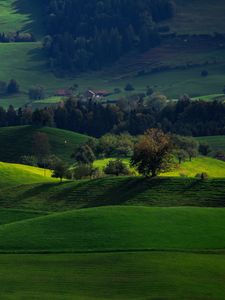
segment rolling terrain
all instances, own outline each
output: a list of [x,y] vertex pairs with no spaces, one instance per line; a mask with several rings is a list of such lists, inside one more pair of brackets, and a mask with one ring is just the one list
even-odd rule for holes
[[85,208],[114,205],[138,205],[168,207],[173,206],[218,207],[225,207],[225,189],[224,191],[225,178],[203,180],[191,178],[172,178],[174,177],[157,178],[153,180],[146,180],[140,177],[108,177],[100,179],[92,180],[85,180],[74,182],[65,182],[59,185],[59,181],[42,184],[35,184],[20,186],[19,189],[15,186],[8,189],[5,187],[0,195],[0,207],[6,207],[46,211],[61,211],[79,208]]
[[20,185],[27,184],[41,183],[48,182],[54,182],[57,180],[52,178],[51,177],[52,172],[49,170],[45,170],[40,168],[22,165],[20,164],[14,164],[4,163],[0,162],[0,187],[2,188]]
[[132,299],[169,299],[173,300],[208,299],[222,300],[225,296],[223,283],[225,269],[224,252],[224,209],[192,208],[156,208],[115,206],[111,207],[72,211],[34,218],[0,226],[0,268],[1,296],[5,299],[68,299],[91,300],[95,298],[100,300],[107,299],[125,300]]
[[0,270],[1,296],[5,299],[74,299],[86,300],[99,299],[121,300],[132,299],[181,299],[189,300],[195,298],[214,299],[219,300],[224,298],[223,278],[225,270],[224,256],[225,212],[224,208],[225,179],[210,179],[202,181],[194,178],[178,178],[170,177],[147,180],[140,177],[118,177],[60,183],[46,177],[47,183],[29,183],[30,173],[26,173],[27,179],[21,177],[21,182],[12,182],[14,186],[7,188],[4,177],[0,177],[4,184],[0,194],[0,206],[5,208],[0,208]]
[[[75,181],[52,179],[52,171],[18,164],[22,155],[32,154],[33,135],[39,131],[48,135],[52,153],[72,165],[71,155],[76,147],[87,141],[90,137],[72,132],[46,127],[17,126],[0,129],[0,170],[0,298],[6,300],[106,300],[225,300],[225,163],[208,157],[199,157],[178,166],[171,172],[154,179],[146,179],[139,176],[129,177],[108,177]],[[55,96],[56,90],[68,88],[77,83],[79,93],[89,89],[105,89],[112,93],[116,87],[121,89],[120,94],[113,94],[107,98],[113,100],[131,94],[124,91],[125,84],[130,83],[135,87],[135,92],[146,92],[147,85],[166,94],[170,99],[177,99],[185,92],[195,99],[210,101],[217,99],[224,101],[225,43],[216,37],[215,32],[225,34],[224,14],[225,10],[224,0],[200,0],[176,0],[177,10],[175,18],[160,25],[170,26],[170,32],[175,38],[165,38],[159,46],[142,54],[130,53],[112,66],[107,67],[100,71],[67,76],[53,73],[47,65],[41,46],[44,35],[42,0],[0,0],[0,32],[33,32],[37,42],[27,43],[0,43],[0,80],[7,81],[14,77],[19,83],[21,92],[10,96],[0,95],[0,106],[6,107],[11,103],[17,108],[29,103],[34,108],[57,103],[62,99]],[[32,102],[28,98],[28,90],[33,84],[45,87],[46,99]],[[196,138],[201,142],[208,142],[213,150],[225,150],[225,137]],[[97,160],[94,165],[102,169],[109,160]],[[196,178],[196,174],[206,172],[210,178],[203,180]],[[209,73],[206,77],[201,76],[203,69]]]
[[224,236],[225,232],[225,209],[203,208],[157,208],[137,207],[109,206],[102,208],[96,208],[66,212],[8,224],[0,227],[0,251],[5,251],[40,252],[44,251],[55,252],[86,252],[122,251],[165,250],[223,250],[225,246]]
[[89,137],[84,135],[72,132],[54,128],[45,127],[39,128],[40,127],[24,126],[19,126],[15,127],[10,127],[0,128],[0,143],[3,145],[0,149],[0,161],[11,162],[20,162],[21,156],[26,155],[32,154],[32,146],[34,134],[38,132],[42,132],[48,135],[50,145],[51,149],[50,148],[51,153],[68,162],[72,162],[71,156],[76,147],[81,144],[87,141]]

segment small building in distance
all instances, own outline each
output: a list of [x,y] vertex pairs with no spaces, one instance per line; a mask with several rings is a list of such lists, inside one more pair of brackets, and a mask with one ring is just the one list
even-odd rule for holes
[[109,96],[111,93],[109,91],[105,90],[90,90],[90,89],[86,91],[85,96],[85,97],[90,98],[103,98]]

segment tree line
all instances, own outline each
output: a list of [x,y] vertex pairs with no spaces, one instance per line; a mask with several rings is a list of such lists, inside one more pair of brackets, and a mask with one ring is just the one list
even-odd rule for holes
[[107,133],[120,133],[127,132],[133,135],[143,134],[149,128],[159,128],[166,132],[174,133],[186,136],[198,136],[221,135],[225,135],[225,103],[217,101],[207,102],[199,100],[193,101],[187,96],[183,96],[177,101],[168,101],[165,97],[151,96],[145,100],[139,95],[135,95],[120,100],[114,104],[103,104],[97,101],[90,99],[83,100],[78,97],[72,97],[56,106],[33,110],[28,106],[15,110],[11,104],[7,110],[0,106],[0,126],[32,125],[37,126],[47,126],[60,128],[85,134],[95,137],[99,137]]
[[71,72],[84,71],[88,69],[99,69],[104,65],[112,62],[116,60],[124,54],[132,50],[137,49],[144,51],[159,44],[160,42],[160,30],[157,30],[157,23],[164,20],[172,17],[175,13],[175,3],[171,0],[113,0],[103,1],[93,0],[89,1],[75,0],[47,0],[45,6],[46,6],[45,21],[47,35],[45,37],[43,41],[43,47],[48,58],[48,62],[51,68],[58,69]]

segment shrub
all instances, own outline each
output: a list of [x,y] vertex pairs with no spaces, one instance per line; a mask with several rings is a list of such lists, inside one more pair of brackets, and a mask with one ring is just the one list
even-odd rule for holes
[[202,172],[202,173],[195,174],[197,175],[195,177],[202,180],[205,180],[209,178],[208,174],[206,172]]
[[200,143],[199,146],[199,153],[205,156],[210,155],[208,154],[212,151],[210,145],[207,143]]
[[117,160],[110,160],[104,170],[105,174],[109,175],[113,175],[117,176],[122,175],[128,175],[130,174],[129,169],[125,163],[120,159],[115,159]]
[[79,164],[74,168],[72,172],[73,172],[73,178],[77,180],[88,178],[96,178],[102,174],[98,169],[99,168],[93,168],[93,166],[89,164]]
[[127,91],[134,91],[135,89],[132,84],[129,83],[125,86],[124,90]]

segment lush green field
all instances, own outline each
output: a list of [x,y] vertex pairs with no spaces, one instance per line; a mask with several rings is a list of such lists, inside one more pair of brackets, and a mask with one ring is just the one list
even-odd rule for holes
[[201,142],[209,144],[212,150],[216,151],[217,150],[221,150],[225,151],[225,136],[210,136],[206,137],[201,137],[195,138],[200,142]]
[[111,253],[105,254],[53,255],[0,255],[0,272],[1,294],[2,299],[13,300],[21,299],[26,300],[34,299],[41,300],[70,300],[74,299],[83,300],[103,300],[107,299],[112,300],[163,300],[191,300],[195,299],[208,300],[225,300],[224,282],[225,264],[225,259],[224,255],[217,255],[178,253],[157,253]]
[[[205,78],[201,76],[202,67],[198,67],[184,70],[175,70],[156,73],[143,76],[137,76],[137,69],[129,71],[126,61],[117,67],[107,69],[101,72],[91,72],[82,74],[75,78],[68,77],[64,78],[55,77],[55,75],[47,69],[43,55],[40,48],[42,44],[38,43],[18,43],[0,44],[0,53],[1,61],[0,80],[8,81],[13,77],[18,80],[21,87],[21,94],[9,97],[1,96],[0,105],[6,107],[10,104],[14,104],[16,108],[29,102],[27,91],[33,85],[42,85],[46,91],[47,97],[54,95],[56,90],[62,88],[68,88],[76,82],[79,86],[79,91],[82,92],[89,88],[98,89],[105,89],[111,92],[116,88],[124,89],[125,85],[129,82],[135,87],[136,92],[145,92],[147,85],[153,86],[155,90],[161,91],[171,98],[176,98],[185,93],[191,96],[196,97],[204,95],[217,94],[222,92],[224,85],[224,63],[213,66],[206,66],[210,76]],[[110,99],[117,99],[126,94],[124,91],[119,94],[110,96]],[[45,102],[49,103],[48,97]],[[44,105],[42,101],[39,105]],[[34,103],[35,107],[38,103]]]
[[187,161],[181,164],[182,165],[177,165],[175,170],[166,174],[163,175],[168,176],[183,176],[194,177],[197,175],[195,174],[207,173],[210,178],[212,178],[225,177],[225,163],[222,161],[213,158],[207,157],[197,157],[199,158],[194,158],[191,162]]
[[40,168],[22,165],[18,164],[14,164],[4,163],[0,162],[0,187],[3,188],[7,188],[13,186],[28,184],[42,183],[47,182],[56,182],[56,179],[51,178],[52,172],[49,170],[45,170]]
[[13,223],[4,225],[0,227],[0,251],[40,251],[59,252],[63,251],[74,252],[105,251],[153,250],[202,250],[215,249],[213,250],[225,249],[225,209],[205,208],[160,208],[111,206],[107,207],[70,211]]
[[79,134],[69,131],[62,130],[54,128],[50,128],[46,127],[42,128],[38,128],[30,126],[19,126],[17,127],[12,127],[0,128],[0,142],[2,146],[0,149],[0,161],[15,162],[20,162],[20,157],[24,155],[32,154],[32,150],[33,136],[38,132],[42,132],[48,135],[51,148],[51,152],[63,160],[71,162],[72,161],[71,156],[76,147],[80,144],[85,142],[90,137],[83,135]]
[[24,210],[6,209],[2,209],[1,207],[0,212],[0,225],[7,224],[11,223],[16,222],[27,219],[30,219],[41,216],[47,214],[44,212],[39,212]]
[[[161,176],[165,176],[180,177],[178,176],[194,177],[198,174],[203,173],[207,173],[210,178],[214,178],[225,177],[225,163],[216,159],[208,157],[196,157],[198,158],[194,158],[191,162],[189,161],[184,162],[180,166],[177,162],[174,167],[174,170],[170,172],[163,174],[161,174]],[[104,169],[104,168],[110,160],[114,159],[116,158],[106,158],[108,159],[103,159],[97,160],[94,162],[94,166],[100,168],[100,169]],[[222,145],[223,139],[219,140],[218,141],[218,137],[215,137],[215,142],[216,140],[218,144]],[[129,166],[130,163],[128,157],[127,159],[123,159],[124,162]],[[224,140],[224,149],[225,147],[225,138]],[[200,139],[197,140],[204,140],[204,138]],[[211,140],[214,140],[213,136]],[[205,140],[209,140],[206,137]],[[131,169],[134,171],[136,170]]]

